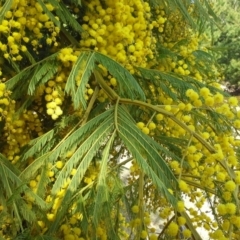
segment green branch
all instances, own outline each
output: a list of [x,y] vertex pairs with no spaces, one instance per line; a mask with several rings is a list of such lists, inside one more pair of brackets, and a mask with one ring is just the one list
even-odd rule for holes
[[177,118],[176,118],[174,114],[158,106],[153,105],[142,101],[129,99],[124,98],[120,98],[120,97],[113,89],[108,86],[106,82],[103,78],[101,74],[96,70],[94,70],[94,74],[96,79],[99,84],[103,89],[111,100],[116,101],[120,103],[127,104],[136,105],[138,106],[147,108],[159,113],[160,113],[168,117],[188,132],[194,137],[212,153],[215,153],[216,151],[213,147],[204,140],[199,134],[194,131],[193,131],[183,122]]

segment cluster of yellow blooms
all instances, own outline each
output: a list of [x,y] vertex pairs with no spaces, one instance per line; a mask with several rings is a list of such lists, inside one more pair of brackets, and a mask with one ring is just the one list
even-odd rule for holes
[[[0,26],[1,40],[0,44],[0,48],[3,53],[4,58],[13,60],[14,61],[21,61],[29,49],[26,45],[29,43],[32,45],[34,50],[37,50],[37,47],[41,47],[38,41],[44,37],[43,31],[48,31],[52,37],[47,39],[47,44],[51,44],[52,42],[56,42],[56,37],[59,32],[59,28],[54,26],[53,22],[51,21],[46,13],[44,13],[43,9],[40,4],[36,1],[18,0],[14,0],[10,10],[5,13],[5,19],[1,22]],[[48,10],[53,12],[54,8],[50,3],[45,5]],[[2,42],[3,37],[6,39]]]
[[[198,212],[192,212],[188,209],[192,217],[192,221],[199,227],[203,227],[208,231],[212,229],[210,235],[211,239],[229,239],[226,235],[231,226],[237,229],[239,225],[240,216],[238,211],[239,197],[235,195],[240,184],[239,171],[239,162],[235,150],[240,146],[240,141],[232,135],[231,130],[220,133],[209,127],[208,123],[201,122],[199,118],[195,118],[194,111],[200,108],[204,118],[207,118],[207,111],[215,109],[215,111],[233,122],[233,127],[239,130],[239,110],[237,110],[238,102],[237,97],[230,97],[226,101],[221,93],[212,94],[208,88],[204,87],[198,93],[192,89],[186,90],[186,95],[189,99],[188,104],[180,103],[176,105],[173,104],[166,109],[174,114],[180,120],[185,123],[188,128],[193,131],[197,130],[204,141],[211,143],[215,147],[215,152],[211,153],[205,149],[204,145],[194,138],[189,143],[189,147],[183,150],[183,160],[187,161],[189,167],[183,167],[182,163],[173,159],[169,164],[177,176],[180,176],[179,185],[181,192],[187,195],[198,209]],[[170,119],[165,119],[161,113],[155,116],[156,122],[156,126],[153,130],[149,125],[147,128],[143,122],[138,122],[137,126],[146,134],[161,136],[164,132],[167,136],[184,138],[188,132]],[[221,189],[221,197],[223,202],[215,206],[220,217],[217,222],[211,220],[201,209],[206,200],[204,196],[201,192],[197,191],[195,197],[194,195],[196,190],[195,186],[209,189],[209,194],[216,193],[216,188]],[[171,217],[174,209],[168,208],[168,203],[161,202],[151,203],[155,209],[163,209],[159,216],[164,219]],[[180,224],[172,222],[168,227],[169,235],[175,237],[178,233]],[[231,234],[231,239],[236,239],[239,237],[237,232]],[[230,169],[234,169],[233,176],[229,174]],[[188,237],[189,232],[186,231],[183,236]],[[222,226],[223,230],[217,230],[218,226]],[[222,124],[222,120],[218,118],[219,124]],[[189,103],[191,107],[192,111],[189,111]]]
[[[224,98],[217,83],[211,84],[216,90],[203,86],[210,79],[221,77],[214,66],[206,64],[194,55],[198,50],[206,51],[203,39],[189,29],[177,10],[167,14],[163,5],[154,8],[150,6],[149,1],[130,0],[82,1],[82,9],[69,5],[69,9],[73,9],[73,16],[79,17],[83,31],[79,39],[79,48],[69,46],[59,37],[60,29],[49,16],[55,15],[55,6],[45,2],[46,9],[36,0],[14,0],[10,9],[6,13],[0,25],[0,50],[3,57],[0,60],[0,128],[1,132],[0,143],[0,151],[13,165],[18,166],[22,148],[32,140],[45,133],[66,113],[74,111],[72,105],[65,106],[68,98],[65,93],[65,87],[70,73],[80,54],[86,50],[97,51],[112,58],[138,77],[139,72],[137,68],[154,68],[160,71],[193,78],[202,87],[185,89],[182,100],[174,100],[159,84],[145,82],[146,88],[147,103],[155,103],[170,115],[166,116],[162,113],[152,113],[143,108],[136,118],[138,128],[161,144],[161,138],[188,141],[188,145],[184,150],[178,140],[177,144],[181,160],[167,157],[166,161],[178,180],[178,189],[169,189],[169,192],[180,199],[184,196],[194,204],[195,209],[187,207],[183,200],[179,200],[176,207],[171,206],[163,195],[156,196],[158,192],[151,180],[145,180],[146,188],[141,200],[143,207],[132,201],[131,210],[133,216],[130,222],[124,214],[125,209],[120,213],[114,208],[110,214],[118,215],[119,226],[116,232],[126,239],[131,232],[138,233],[141,239],[157,240],[161,234],[152,226],[151,212],[157,213],[164,225],[162,234],[169,239],[176,239],[181,234],[186,239],[193,235],[187,225],[187,219],[180,214],[187,211],[194,227],[203,227],[208,231],[210,239],[239,239],[240,218],[239,205],[240,165],[236,151],[240,143],[232,131],[240,129],[240,112],[237,108],[238,100],[234,97]],[[58,71],[44,83],[37,86],[33,104],[25,109],[20,108],[24,98],[16,98],[17,102],[7,89],[7,80],[18,74],[16,69],[9,71],[9,63],[22,69],[36,63],[33,56],[40,61],[42,51],[45,46],[50,47],[45,56],[58,52]],[[49,182],[44,199],[51,206],[44,217],[38,220],[32,230],[44,235],[48,228],[48,224],[55,221],[70,181],[76,172],[74,167],[57,196],[51,196],[51,189],[59,173],[64,167],[65,163],[75,152],[71,151],[62,159],[56,159],[55,163],[49,163],[47,167],[47,175]],[[105,223],[100,221],[95,230],[90,219],[84,221],[89,221],[88,231],[80,228],[84,215],[73,203],[62,222],[56,234],[60,238],[65,240],[108,239],[108,229]],[[88,189],[94,188],[98,179],[99,165],[91,163],[82,180],[81,187]],[[135,196],[138,189],[135,183],[141,179],[142,172],[136,161],[132,161],[127,183]],[[214,193],[219,197],[212,207],[217,209],[214,213],[216,221],[212,221],[201,208]],[[111,88],[118,90],[118,80],[99,63],[98,67],[102,70],[104,79]],[[13,235],[6,230],[14,221],[9,214],[4,224],[0,223],[0,236],[10,240]],[[88,101],[93,94],[96,83],[91,78],[86,87],[84,98]],[[86,66],[84,61],[79,68],[74,82],[76,89],[80,84]],[[36,193],[41,175],[36,175],[27,185]],[[100,88],[97,99],[100,103],[108,100],[108,96],[104,90]],[[29,208],[33,208],[33,199],[24,195]],[[161,57],[165,48],[171,51],[171,56]],[[0,201],[0,213],[6,211]],[[226,119],[231,122],[233,126],[227,126]],[[212,146],[213,152],[207,149],[208,144]],[[80,115],[82,116],[83,110],[79,109]],[[29,158],[29,163],[35,160]],[[174,94],[177,90],[172,88]],[[194,130],[199,135],[194,135]],[[181,40],[183,44],[177,44]]]
[[6,89],[6,85],[4,83],[0,83],[0,122],[5,122],[4,126],[2,130],[2,135],[5,140],[4,142],[2,137],[1,142],[3,153],[14,165],[18,161],[19,157],[20,149],[25,145],[31,140],[31,136],[33,135],[37,136],[42,134],[42,125],[38,117],[38,114],[31,111],[25,111],[22,113],[19,112],[16,116],[16,102],[10,98],[10,92]]
[[[147,66],[147,57],[153,58],[153,52],[156,40],[152,35],[152,28],[159,25],[159,19],[152,24],[150,18],[151,17],[149,4],[146,2],[133,1],[130,3],[124,0],[120,1],[106,1],[104,6],[101,5],[99,0],[95,0],[90,3],[84,2],[88,7],[84,17],[83,18],[84,23],[82,26],[84,30],[80,44],[83,47],[91,47],[95,50],[112,57],[125,66],[131,73],[135,73],[134,66],[144,67]],[[166,20],[162,20],[162,24]]]

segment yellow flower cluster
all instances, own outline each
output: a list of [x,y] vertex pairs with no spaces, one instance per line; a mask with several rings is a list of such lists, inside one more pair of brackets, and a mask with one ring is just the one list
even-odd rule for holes
[[[37,87],[35,99],[26,110],[17,112],[24,99],[12,100],[4,82],[0,82],[0,121],[3,125],[0,142],[2,152],[13,165],[18,162],[22,148],[35,138],[48,131],[48,120],[58,120],[60,116],[73,110],[71,104],[65,107],[65,86],[71,70],[80,55],[86,48],[109,56],[127,68],[138,79],[139,75],[136,67],[154,68],[163,72],[173,73],[185,77],[187,82],[190,77],[203,84],[220,76],[215,67],[204,63],[196,58],[196,50],[206,50],[202,44],[203,39],[190,29],[177,10],[168,13],[161,5],[155,8],[150,7],[149,1],[130,0],[82,1],[82,9],[74,9],[75,17],[79,17],[83,30],[79,39],[80,49],[69,46],[58,38],[61,29],[57,28],[37,0],[15,0],[0,25],[0,50],[3,56],[0,60],[0,75],[5,81],[15,75],[15,70],[7,73],[4,67],[8,60],[25,68],[32,59],[32,55],[36,54],[36,59],[42,61],[41,50],[46,44],[49,49],[49,54],[58,52],[57,60],[59,64],[56,74],[43,84]],[[143,177],[145,190],[142,199],[142,205],[132,201],[131,208],[133,219],[129,220],[119,214],[120,227],[116,230],[120,232],[125,240],[128,236],[126,234],[133,229],[136,234],[139,228],[139,238],[153,240],[159,238],[150,227],[152,221],[149,213],[157,212],[159,217],[166,222],[172,215],[177,215],[166,228],[165,236],[170,239],[176,239],[181,227],[186,226],[186,218],[178,215],[186,210],[195,226],[202,226],[209,231],[209,236],[214,239],[226,239],[232,229],[232,239],[239,239],[239,233],[236,229],[240,227],[239,200],[236,194],[240,184],[240,175],[237,151],[240,142],[232,132],[231,128],[240,129],[240,111],[237,110],[238,100],[234,97],[225,98],[219,89],[215,91],[207,87],[180,89],[183,94],[179,100],[174,99],[173,94],[179,96],[179,92],[171,86],[162,87],[160,78],[159,83],[144,81],[147,103],[154,104],[169,114],[151,112],[142,108],[135,120],[140,131],[152,138],[162,146],[166,140],[174,143],[168,146],[170,151],[172,145],[178,155],[164,158],[178,180],[177,189],[169,189],[169,193],[178,196],[184,193],[195,205],[197,209],[191,209],[180,199],[174,207],[158,191],[147,175]],[[71,157],[74,151],[69,151],[64,158],[59,158],[47,167],[47,175],[49,182],[44,200],[51,205],[45,217],[38,220],[41,234],[48,230],[48,224],[55,220],[70,180],[78,170],[73,168],[56,196],[51,196],[51,188],[60,172],[65,167],[65,161]],[[86,240],[80,226],[83,216],[77,209],[74,202],[60,226],[57,234],[61,239]],[[209,195],[218,194],[216,216],[218,224],[211,222],[208,216],[200,211],[207,199],[200,189],[208,191]],[[142,170],[135,159],[130,167],[127,185],[132,192],[128,195],[139,196],[139,190],[135,183],[141,180]],[[94,189],[99,175],[99,164],[91,163],[81,183],[84,188]],[[94,229],[89,222],[89,235],[103,240],[108,238],[106,225],[102,222]],[[114,89],[118,88],[119,83],[117,78],[109,74],[108,70],[99,64],[103,76],[109,86]],[[84,92],[86,101],[92,94],[96,83],[91,78]],[[35,193],[39,184],[40,174],[30,180],[28,185]],[[76,88],[80,84],[86,63],[84,61],[77,71]],[[100,88],[97,99],[101,103],[109,98],[104,90]],[[49,3],[44,3],[50,13],[55,14],[55,7]],[[164,57],[164,48],[172,51],[174,57]],[[186,238],[191,237],[191,231],[185,228],[181,233]],[[30,209],[33,205],[32,199],[24,196]],[[177,44],[184,39],[188,39],[186,44]],[[113,184],[110,180],[106,182],[110,188]],[[222,190],[220,196],[214,189]],[[110,213],[116,216],[116,208]],[[182,144],[187,142],[187,147],[183,149]],[[172,90],[172,95],[165,89]],[[0,212],[5,208],[0,205]],[[78,115],[82,116],[81,108]],[[233,125],[227,126],[228,121]],[[35,159],[30,158],[29,163]],[[217,84],[211,85],[218,88]],[[161,47],[157,46],[157,40]]]
[[130,5],[127,0],[115,1],[111,0],[107,1],[102,5],[100,0],[95,0],[90,3],[86,2],[83,2],[88,8],[83,19],[84,23],[82,26],[84,30],[80,44],[83,47],[91,48],[102,53],[110,56],[125,66],[131,73],[135,73],[134,66],[138,66],[143,67],[147,66],[147,58],[153,58],[154,50],[156,41],[152,34],[153,27],[157,27],[161,31],[166,18],[160,17],[153,22],[151,20],[151,14],[148,2],[131,1]]
[[150,122],[146,125],[142,122],[138,122],[137,125],[138,128],[142,130],[143,133],[147,135],[152,134],[150,135],[154,134],[154,131],[152,130],[156,129],[156,124],[152,121]]
[[6,116],[7,112],[5,109],[9,106],[9,101],[8,97],[9,93],[6,90],[6,86],[5,84],[0,82],[0,121],[2,121],[5,114]]
[[[7,141],[1,142],[3,151],[2,153],[14,164],[19,160],[19,155],[21,147],[27,144],[31,138],[32,133],[37,136],[42,134],[42,123],[40,122],[37,112],[25,111],[17,117],[15,116],[16,108],[16,102],[11,99],[11,93],[6,89],[6,85],[0,82],[0,122],[3,121],[5,122],[3,129],[2,134]],[[28,128],[25,127],[28,126]]]
[[45,99],[47,102],[46,106],[47,110],[47,114],[51,116],[53,120],[56,120],[59,116],[63,114],[63,112],[61,108],[62,102],[62,94],[59,89],[56,85],[56,82],[52,80],[50,80],[49,82],[48,80],[47,86],[45,89],[45,94],[46,92]]
[[[28,45],[31,44],[36,52],[42,47],[38,41],[44,37],[43,31],[48,31],[52,38],[47,38],[47,43],[56,43],[56,37],[60,30],[59,28],[54,26],[54,25],[46,13],[44,13],[43,9],[37,1],[33,1],[21,0],[22,1],[14,0],[10,10],[6,12],[5,18],[0,25],[0,31],[2,38],[0,42],[0,49],[3,53],[3,56],[7,59],[11,58],[14,61],[21,61],[28,50]],[[53,11],[54,7],[49,3],[45,5],[49,11]],[[28,33],[31,32],[31,34]]]
[[[216,131],[216,129],[210,127],[206,121],[201,121],[202,116],[204,120],[209,118],[208,111],[216,111],[219,117],[215,120],[215,124],[223,125],[222,119],[227,119],[233,123],[232,127],[239,129],[239,119],[240,115],[237,109],[238,103],[238,99],[234,97],[225,98],[220,92],[213,93],[208,87],[203,87],[199,89],[188,89],[184,95],[189,99],[188,103],[183,102],[179,103],[171,102],[165,94],[158,98],[167,105],[161,107],[175,115],[173,116],[185,123],[187,128],[179,127],[179,125],[169,117],[159,113],[155,114],[156,124],[156,128],[152,129],[153,133],[152,136],[161,136],[186,138],[188,135],[191,139],[191,131],[195,131],[201,136],[202,140],[200,143],[194,136],[190,141],[187,148],[182,151],[184,162],[189,166],[185,168],[182,163],[174,159],[169,161],[169,165],[177,176],[181,176],[179,183],[179,188],[181,192],[187,194],[198,210],[199,208],[199,213],[194,210],[189,211],[192,220],[197,226],[202,226],[209,232],[209,236],[213,239],[217,239],[221,235],[225,240],[224,236],[228,236],[227,229],[220,233],[211,229],[217,228],[208,216],[200,210],[206,201],[206,199],[199,190],[194,192],[196,185],[201,189],[207,187],[212,194],[216,188],[222,189],[222,191],[217,208],[220,225],[224,228],[226,220],[230,217],[235,230],[237,227],[237,223],[236,219],[239,219],[238,207],[239,200],[234,193],[239,186],[240,175],[238,170],[239,164],[235,150],[238,149],[240,142],[230,129],[221,131]],[[175,211],[162,203],[154,200],[154,194],[149,193],[145,199],[153,199],[151,205],[155,211],[159,208],[161,218],[166,219]],[[146,126],[145,122],[153,118],[149,113],[145,112],[136,125],[141,130]],[[170,236],[177,231],[173,222],[167,233]],[[209,152],[205,147],[205,143],[210,143],[214,148],[214,152]],[[175,223],[179,226],[184,223],[184,219],[180,219]],[[234,172],[233,176],[229,176],[228,168],[232,168]],[[186,237],[192,234],[187,228],[185,232]],[[233,233],[233,239],[238,239],[238,233]],[[207,222],[203,224],[203,219]],[[163,210],[160,206],[164,206]],[[137,175],[140,172],[136,171]]]

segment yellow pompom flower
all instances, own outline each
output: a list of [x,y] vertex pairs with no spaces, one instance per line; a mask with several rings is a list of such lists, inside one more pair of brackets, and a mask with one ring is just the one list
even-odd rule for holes
[[198,93],[197,93],[192,89],[188,89],[186,92],[186,96],[188,97],[193,101],[198,99],[199,98]]
[[184,202],[182,201],[178,201],[177,204],[177,211],[180,212],[184,211],[185,205],[184,207]]
[[189,146],[187,149],[188,152],[191,153],[195,153],[197,149],[196,148],[196,147],[192,145],[193,146]]
[[163,119],[163,115],[159,113],[159,114],[156,115],[157,122],[158,121],[164,120]]
[[178,233],[179,227],[175,222],[171,222],[168,227],[167,230],[167,232],[170,236],[175,237]]
[[0,91],[4,91],[6,87],[7,86],[3,83],[0,83]]
[[172,109],[170,105],[165,105],[165,110],[167,111],[171,111],[171,109]]
[[77,236],[80,236],[81,234],[81,229],[77,227],[75,227],[74,226],[73,231]]
[[156,124],[154,122],[150,122],[148,126],[149,129],[152,130],[156,128]]
[[143,230],[141,233],[141,236],[139,236],[143,239],[144,239],[148,236],[147,231]]
[[186,219],[184,217],[180,216],[180,218],[179,216],[177,220],[179,225],[181,226],[185,224],[186,223]]
[[217,103],[218,104],[223,102],[224,98],[222,94],[218,93],[217,93],[213,96],[214,98],[215,103]]
[[240,228],[240,216],[232,216],[231,219],[231,223],[232,223],[238,228]]
[[236,185],[234,181],[230,180],[226,182],[224,186],[224,188],[228,191],[232,192],[236,189]]
[[48,213],[47,215],[47,219],[50,221],[54,221],[55,219],[55,215],[52,213]]
[[53,113],[51,116],[53,120],[56,120],[58,117],[58,115]]
[[224,200],[227,201],[231,201],[232,197],[232,193],[228,191],[225,191],[225,193],[224,191],[222,195]]
[[191,121],[191,116],[187,115],[184,115],[182,118],[183,121],[187,123],[187,122]]
[[238,119],[234,121],[233,126],[238,129],[240,128],[240,120]]
[[223,230],[228,231],[229,229],[230,224],[229,220],[225,219],[222,224],[222,226]]
[[225,215],[227,213],[226,208],[226,206],[225,205],[220,203],[217,207],[217,210],[220,215]]
[[228,100],[229,105],[232,106],[237,106],[238,104],[238,99],[235,97],[230,97]]
[[191,237],[191,231],[188,229],[184,229],[182,233],[183,233],[183,236],[187,239]]
[[136,205],[134,205],[131,209],[133,213],[138,213],[139,211],[139,207]]
[[179,182],[179,187],[181,191],[182,189],[182,191],[187,193],[188,192],[191,190],[189,188],[185,181],[181,180]]
[[204,97],[206,97],[210,95],[210,90],[208,88],[204,87],[200,89],[200,95]]
[[195,107],[201,107],[202,105],[202,101],[199,99],[198,99],[194,101],[193,104]]
[[181,110],[184,110],[185,106],[185,104],[181,102],[181,103],[178,104],[178,108]]
[[143,127],[142,130],[143,133],[147,135],[148,135],[150,131],[148,127]]
[[128,48],[128,51],[132,53],[135,51],[135,46],[134,45],[130,45]]
[[240,184],[240,175],[237,175],[235,179],[236,183],[239,184]]
[[151,235],[149,239],[152,240],[157,240],[158,238],[158,236],[154,234],[152,235]]
[[64,165],[62,161],[57,161],[56,163],[56,167],[59,169],[61,169],[63,166]]
[[37,182],[35,180],[31,180],[29,184],[31,188],[33,188],[37,186]]
[[64,236],[64,240],[75,240],[76,239],[74,235],[72,234],[68,234]]
[[115,78],[111,78],[110,81],[111,85],[113,86],[117,86],[117,80]]
[[204,139],[208,139],[210,136],[211,135],[207,132],[204,132],[203,131],[202,136]]
[[139,122],[138,121],[137,126],[139,129],[143,129],[144,126],[145,128],[145,124],[143,122]]
[[192,109],[192,104],[188,103],[188,105],[187,103],[184,110],[187,111],[191,111]]
[[223,232],[221,232],[223,231],[219,229],[217,230],[213,233],[211,237],[214,239],[222,239],[224,236]]
[[205,98],[205,104],[208,106],[213,106],[214,104],[214,98],[210,96],[209,96]]
[[233,215],[236,213],[236,205],[233,203],[228,203],[225,205],[226,211],[227,213]]

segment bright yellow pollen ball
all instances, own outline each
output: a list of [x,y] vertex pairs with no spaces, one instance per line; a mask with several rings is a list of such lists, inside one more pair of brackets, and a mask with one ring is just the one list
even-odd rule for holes
[[139,207],[136,205],[134,205],[131,209],[133,213],[138,213],[139,211]]
[[145,124],[143,122],[139,122],[138,121],[137,126],[139,129],[143,129],[144,126],[145,128]]
[[148,135],[150,131],[148,127],[143,127],[142,130],[143,133],[147,135]]
[[61,169],[63,166],[64,165],[62,161],[57,161],[55,165],[58,169]]
[[178,234],[179,228],[179,227],[175,222],[171,222],[168,227],[167,229],[167,233],[171,236],[174,237]]
[[150,122],[148,125],[148,127],[150,130],[154,130],[156,128],[156,124],[154,122]]

